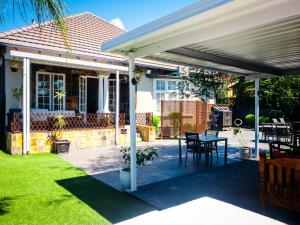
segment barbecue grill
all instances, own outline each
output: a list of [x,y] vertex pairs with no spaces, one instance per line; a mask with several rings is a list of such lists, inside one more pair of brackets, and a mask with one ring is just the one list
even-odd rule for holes
[[214,106],[212,109],[213,113],[212,114],[212,129],[215,130],[222,130],[226,127],[228,127],[232,126],[232,112],[229,107],[225,106]]

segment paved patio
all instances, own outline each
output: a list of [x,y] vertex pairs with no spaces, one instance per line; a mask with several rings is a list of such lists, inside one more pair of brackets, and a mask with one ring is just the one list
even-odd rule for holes
[[[184,165],[185,155],[185,147],[183,144],[182,153],[183,159],[182,164],[179,163],[178,156],[178,140],[157,140],[154,142],[148,143],[144,142],[138,143],[138,147],[145,146],[156,146],[159,150],[159,157],[145,166],[145,167],[138,167],[138,186],[140,186],[189,174],[210,169],[205,167],[204,162],[204,155],[198,165],[192,158],[190,153],[187,163],[187,166]],[[103,147],[95,149],[84,149],[70,151],[70,153],[66,155],[62,155],[63,158],[77,167],[83,169],[86,173],[103,182],[121,191],[121,186],[119,180],[119,170],[125,165],[120,154],[120,147],[112,146],[110,147]],[[234,163],[240,161],[239,157],[238,146],[239,146],[238,139],[232,135],[232,131],[222,131],[219,136],[228,137],[228,164]],[[213,157],[213,167],[224,166],[224,144],[220,142],[219,153],[219,159],[218,161],[214,152]],[[251,146],[254,147],[254,132],[250,130],[243,131],[246,142]],[[262,143],[261,148],[266,149],[267,145]]]
[[[184,155],[182,164],[179,163],[178,156],[178,140],[158,140],[152,143],[138,143],[138,146],[154,146],[159,148],[159,157],[144,167],[138,167],[138,191],[131,194],[156,208],[158,210],[132,219],[120,224],[150,224],[151,221],[157,223],[152,218],[160,218],[159,221],[169,224],[182,224],[183,221],[190,221],[191,224],[199,224],[189,219],[191,215],[191,209],[202,208],[204,213],[198,213],[194,211],[192,218],[198,218],[206,224],[222,224],[222,221],[231,221],[231,224],[254,224],[253,221],[257,224],[276,224],[281,221],[282,222],[292,224],[300,224],[300,216],[295,213],[289,211],[278,207],[269,206],[267,213],[268,218],[260,215],[259,194],[258,162],[254,160],[242,161],[239,158],[238,147],[239,146],[238,139],[232,135],[232,131],[225,131],[220,133],[220,136],[228,137],[228,165],[224,167],[224,146],[220,145],[219,157],[219,162],[214,154],[213,161],[213,166],[206,168],[204,164],[204,159],[198,164],[190,156],[186,167],[184,164]],[[121,147],[104,147],[96,149],[80,150],[75,150],[66,155],[61,156],[74,165],[82,169],[95,178],[121,191],[121,186],[119,182],[119,169],[123,167],[123,161],[119,151]],[[251,147],[254,147],[254,132],[246,129],[243,133],[246,141]],[[265,143],[261,143],[259,148],[266,150],[269,146]],[[204,205],[210,205],[211,214]],[[177,215],[172,219],[170,221],[170,215]],[[183,147],[183,153],[185,153],[185,147]],[[217,218],[211,215],[219,215]]]

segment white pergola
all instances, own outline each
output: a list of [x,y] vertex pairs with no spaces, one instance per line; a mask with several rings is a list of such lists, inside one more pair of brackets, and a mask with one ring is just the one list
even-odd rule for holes
[[[193,67],[197,66],[246,76],[255,80],[255,144],[256,154],[258,158],[259,150],[259,79],[265,77],[272,77],[290,75],[300,73],[300,0],[295,0],[203,0],[138,28],[106,43],[102,47],[102,51],[125,55],[129,57],[129,71],[130,81],[134,76],[135,58],[145,57]],[[131,128],[130,132],[131,138],[131,191],[137,190],[136,176],[136,147],[135,110],[134,104],[135,98],[134,86],[130,84],[130,122]]]

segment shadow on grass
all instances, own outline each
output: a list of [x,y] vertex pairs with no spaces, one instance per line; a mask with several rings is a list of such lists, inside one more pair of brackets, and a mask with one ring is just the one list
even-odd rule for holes
[[9,202],[15,199],[11,198],[12,197],[0,197],[0,216],[5,214],[9,212],[8,210],[9,204],[10,206]]
[[78,177],[56,181],[60,185],[86,204],[98,212],[100,215],[104,217],[112,223],[117,223],[146,213],[152,211],[156,209],[142,201],[126,193],[120,192],[97,180],[89,176],[81,176],[83,177]]

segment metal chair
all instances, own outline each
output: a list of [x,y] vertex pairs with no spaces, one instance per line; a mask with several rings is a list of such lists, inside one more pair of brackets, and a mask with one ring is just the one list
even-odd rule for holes
[[204,148],[201,147],[199,139],[199,135],[198,133],[190,132],[185,132],[186,142],[187,147],[186,151],[185,166],[186,166],[188,154],[189,152],[192,153],[193,153],[193,160],[195,157],[196,154],[196,158],[198,161],[198,157],[199,155],[201,159],[201,153],[204,153]]
[[[212,151],[215,149],[216,150],[217,160],[219,160],[218,151],[217,141],[216,143],[215,141],[214,146],[212,146],[213,144],[212,142],[211,145],[209,147],[209,151],[211,151],[211,162],[212,160]],[[210,130],[206,129],[205,132],[205,136],[214,136],[218,137],[219,131]]]

